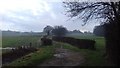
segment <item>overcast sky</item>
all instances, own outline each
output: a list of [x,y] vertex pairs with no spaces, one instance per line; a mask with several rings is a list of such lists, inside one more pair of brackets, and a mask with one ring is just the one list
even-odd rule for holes
[[97,23],[95,23],[95,20],[90,22],[91,23],[84,26],[81,26],[83,22],[79,19],[80,20],[74,20],[76,21],[71,20],[67,21],[69,18],[65,15],[64,6],[63,8],[63,3],[59,1],[57,2],[48,1],[42,0],[0,0],[0,30],[7,30],[20,31],[24,31],[22,32],[26,31],[28,32],[30,31],[39,32],[43,31],[43,28],[47,25],[55,26],[56,25],[62,25],[66,27],[67,27],[68,30],[71,30],[78,29],[82,31],[92,31],[94,27]]

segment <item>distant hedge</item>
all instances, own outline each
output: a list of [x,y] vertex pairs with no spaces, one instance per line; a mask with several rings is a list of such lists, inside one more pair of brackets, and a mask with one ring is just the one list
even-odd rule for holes
[[75,46],[81,49],[88,49],[95,50],[96,49],[95,46],[95,41],[94,40],[84,39],[78,39],[70,37],[62,37],[54,36],[51,38],[55,41],[67,43]]

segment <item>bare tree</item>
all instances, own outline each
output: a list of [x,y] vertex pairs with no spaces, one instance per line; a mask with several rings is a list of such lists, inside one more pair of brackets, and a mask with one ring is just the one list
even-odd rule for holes
[[64,3],[64,7],[68,10],[65,11],[67,11],[67,15],[72,18],[74,17],[81,18],[84,22],[84,26],[87,22],[88,23],[89,20],[93,18],[97,18],[95,19],[101,18],[105,19],[104,23],[111,20],[113,21],[116,20],[118,21],[114,23],[118,23],[120,20],[120,1],[118,2],[62,2]]
[[[84,21],[83,25],[87,24],[92,19],[101,19],[105,21],[99,23],[104,24],[105,24],[106,28],[105,26],[106,32],[105,30],[106,34],[105,36],[106,40],[106,52],[109,59],[110,57],[110,60],[116,64],[120,64],[117,62],[120,60],[118,60],[120,56],[117,55],[119,55],[118,52],[118,51],[120,48],[118,48],[119,44],[119,37],[118,39],[119,33],[118,35],[119,31],[119,27],[118,25],[120,22],[120,1],[116,2],[63,2],[64,4],[65,9],[66,7],[66,13],[67,11],[66,15],[71,18],[76,18],[80,19]],[[109,25],[107,24],[105,23],[109,23]]]

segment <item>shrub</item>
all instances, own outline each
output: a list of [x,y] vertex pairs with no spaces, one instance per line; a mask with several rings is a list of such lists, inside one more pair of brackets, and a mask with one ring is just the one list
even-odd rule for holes
[[43,45],[52,45],[52,40],[47,38],[41,38],[42,44]]
[[90,49],[95,50],[95,41],[94,40],[84,39],[77,39],[69,37],[60,37],[54,36],[52,39],[59,42],[64,42],[75,46],[81,49]]

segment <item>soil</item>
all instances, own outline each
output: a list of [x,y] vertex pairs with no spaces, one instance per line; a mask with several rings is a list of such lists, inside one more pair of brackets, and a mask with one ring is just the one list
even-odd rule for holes
[[60,48],[56,48],[55,51],[54,57],[51,59],[45,61],[41,64],[38,66],[79,66],[83,63],[84,63],[85,60],[83,56],[80,52],[76,52],[66,49]]

